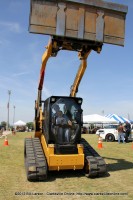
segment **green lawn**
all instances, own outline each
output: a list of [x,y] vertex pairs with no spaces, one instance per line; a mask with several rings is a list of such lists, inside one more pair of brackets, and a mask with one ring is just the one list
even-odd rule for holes
[[[116,142],[111,143],[103,142],[103,149],[97,149],[98,139],[96,135],[82,135],[86,139],[105,160],[107,164],[108,176],[100,178],[90,179],[86,178],[80,171],[70,171],[50,172],[47,181],[43,182],[38,182],[32,183],[27,181],[25,173],[24,164],[23,151],[24,138],[33,136],[33,133],[17,133],[17,136],[8,136],[9,146],[3,146],[4,138],[0,140],[0,196],[0,200],[7,200],[28,199],[26,200],[35,199],[72,199],[95,199],[102,200],[107,198],[112,200],[116,199],[120,200],[133,199],[133,154],[132,143],[124,144],[119,144]],[[119,194],[121,193],[126,193],[125,195]],[[61,194],[57,196],[58,192]],[[106,193],[110,193],[109,195]]]

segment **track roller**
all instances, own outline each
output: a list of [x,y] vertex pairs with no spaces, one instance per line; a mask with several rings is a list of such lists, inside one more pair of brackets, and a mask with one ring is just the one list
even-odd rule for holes
[[81,143],[84,147],[85,160],[84,171],[86,176],[90,178],[94,178],[96,177],[103,176],[107,173],[106,164],[104,160],[91,146],[86,140],[82,138],[81,141]]
[[26,138],[25,141],[24,146],[24,150],[25,166],[26,170],[27,178],[29,181],[43,181],[47,179],[47,164],[45,156],[43,152],[41,144],[39,138]]

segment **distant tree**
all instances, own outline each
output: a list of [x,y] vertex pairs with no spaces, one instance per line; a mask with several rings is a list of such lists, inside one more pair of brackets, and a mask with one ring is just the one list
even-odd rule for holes
[[2,128],[3,126],[5,130],[6,129],[7,123],[8,122],[2,121],[1,124]]
[[34,128],[34,123],[32,122],[27,122],[26,125],[28,128],[29,129],[33,130]]

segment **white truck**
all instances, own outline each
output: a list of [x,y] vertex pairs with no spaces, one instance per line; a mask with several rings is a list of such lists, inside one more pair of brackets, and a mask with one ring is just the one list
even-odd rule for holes
[[[100,136],[102,139],[107,141],[108,142],[112,142],[116,140],[118,140],[118,135],[117,126],[119,125],[107,125],[109,126],[105,126],[105,127],[100,129],[96,131],[96,134]],[[129,141],[133,141],[133,128],[131,131],[131,135],[130,133],[128,140],[129,138]]]

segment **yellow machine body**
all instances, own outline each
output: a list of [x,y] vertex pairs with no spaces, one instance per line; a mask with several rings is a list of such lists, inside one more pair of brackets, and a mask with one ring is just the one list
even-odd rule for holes
[[83,169],[84,165],[84,159],[83,146],[81,144],[77,144],[78,152],[78,154],[74,154],[60,155],[54,154],[54,144],[49,144],[48,147],[44,136],[45,135],[41,135],[41,141],[42,147],[44,151],[47,160],[48,168],[48,169],[52,171],[53,170],[58,170],[56,171],[63,170],[71,169],[75,170],[79,169]]

